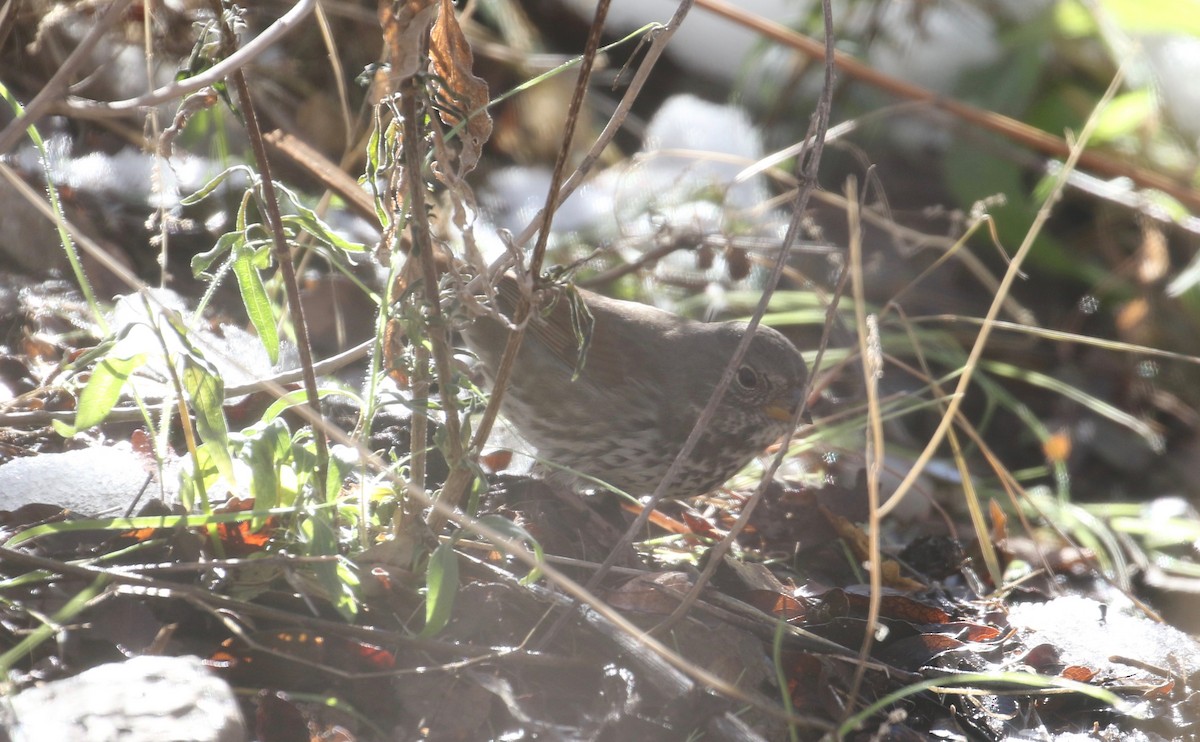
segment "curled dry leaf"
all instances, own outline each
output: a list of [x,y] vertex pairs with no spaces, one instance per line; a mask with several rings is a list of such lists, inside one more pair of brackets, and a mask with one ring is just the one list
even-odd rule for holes
[[442,121],[451,126],[456,126],[466,117],[466,124],[460,136],[462,142],[456,175],[460,178],[473,169],[478,162],[482,148],[492,132],[492,120],[486,109],[489,100],[487,83],[472,73],[473,55],[469,44],[457,20],[451,0],[441,0],[441,9],[430,36],[430,55],[434,73],[441,78],[444,89],[457,108],[458,113],[443,107],[438,110]]
[[397,4],[389,0],[380,0],[378,16],[391,68],[376,73],[372,95],[372,103],[377,103],[396,92],[396,83],[424,71],[427,45],[426,40],[428,32],[436,17],[438,9],[437,0],[403,0]]

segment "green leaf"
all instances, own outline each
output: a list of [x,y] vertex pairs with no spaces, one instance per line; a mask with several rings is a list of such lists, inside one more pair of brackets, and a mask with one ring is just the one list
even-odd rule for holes
[[[312,565],[313,573],[326,596],[347,620],[353,619],[359,610],[353,589],[359,584],[355,573],[338,560],[318,562]],[[308,537],[308,556],[337,556],[339,551],[334,524],[330,519],[333,514],[324,510],[318,510],[302,522],[303,535]]]
[[247,313],[268,355],[269,360],[273,365],[278,359],[280,342],[272,308],[260,275],[253,263],[255,258],[254,251],[245,246],[244,241],[235,251],[235,258],[232,266]]
[[[256,510],[273,508],[280,505],[280,470],[287,458],[291,444],[290,435],[283,420],[277,420],[264,426],[250,438],[248,463],[251,471],[250,492],[254,499]],[[262,526],[256,522],[255,528]]]
[[196,454],[192,463],[192,471],[181,473],[180,500],[186,510],[190,512],[194,510],[197,503],[206,504],[208,491],[215,485],[221,476],[211,452],[214,447],[208,444],[203,444],[197,448]]
[[189,398],[195,417],[197,429],[202,440],[210,446],[210,451],[216,468],[231,486],[236,484],[232,459],[229,450],[228,429],[223,411],[223,383],[219,376],[212,372],[202,360],[192,356],[183,356],[182,382]]
[[132,372],[146,362],[146,355],[140,353],[128,358],[105,357],[97,363],[86,386],[81,394],[74,425],[70,426],[54,420],[55,430],[65,437],[69,437],[82,430],[90,428],[102,422],[107,416],[119,398],[121,392]]
[[276,186],[297,212],[297,216],[284,216],[284,224],[292,224],[310,234],[328,246],[346,252],[365,252],[365,245],[347,240],[339,235],[311,209],[305,206],[294,192],[284,186]]
[[308,233],[324,246],[340,253],[361,253],[366,251],[365,245],[347,240],[336,233],[327,224],[316,218],[310,220],[300,215],[287,215],[282,219],[285,226],[297,231],[302,231]]
[[1148,34],[1185,34],[1200,37],[1200,3],[1195,0],[1155,0],[1151,2],[1144,0],[1105,0],[1101,4],[1102,11],[1126,33],[1137,35]]
[[1055,4],[1054,21],[1060,32],[1067,38],[1081,38],[1093,35],[1097,32],[1097,26],[1094,18],[1087,8],[1077,0],[1064,0]]
[[357,573],[343,560],[339,559],[334,565],[336,577],[341,590],[335,597],[335,607],[347,621],[352,621],[358,614],[359,606],[355,590],[360,583]]
[[246,233],[241,231],[235,231],[221,235],[211,249],[196,255],[191,259],[191,269],[195,277],[199,277],[206,272],[217,259],[226,252],[235,250],[246,242]]
[[440,543],[428,560],[426,576],[426,618],[425,625],[419,636],[424,638],[435,635],[444,629],[450,618],[459,587],[458,558],[453,546],[453,542]]
[[339,457],[331,455],[328,460],[327,476],[325,484],[326,502],[331,504],[337,501],[344,480],[353,469],[353,465]]
[[1101,113],[1091,138],[1090,146],[1094,146],[1133,134],[1155,116],[1157,106],[1154,95],[1150,89],[1141,89],[1124,93],[1115,97]]
[[210,195],[226,180],[236,173],[240,172],[244,174],[250,182],[254,182],[255,178],[254,171],[245,165],[237,165],[226,169],[214,177],[194,193],[183,198],[180,203],[185,206],[198,203]]
[[1079,0],[1056,2],[1054,16],[1056,24],[1062,34],[1068,38],[1080,38],[1097,35],[1101,24],[1110,24],[1127,35],[1182,34],[1200,37],[1200,2],[1193,0],[1104,0],[1096,5],[1094,10]]
[[[267,421],[273,420],[292,407],[305,404],[307,400],[305,389],[296,389],[285,394],[272,403],[262,415],[260,420]],[[353,400],[358,404],[362,405],[361,398],[344,389],[333,387],[318,388],[318,398],[323,399],[331,395],[338,395],[345,396]]]
[[1034,22],[1021,25],[1003,36],[1004,53],[1000,61],[980,67],[967,69],[954,87],[965,98],[990,110],[1023,118],[1031,101],[1040,94],[1047,78],[1046,69],[1048,62],[1044,49],[1054,41],[1048,24]]
[[366,248],[363,244],[348,240],[338,234],[312,210],[294,201],[293,206],[299,214],[283,216],[283,223],[310,234],[324,244],[332,248],[349,253],[358,253],[365,252]]

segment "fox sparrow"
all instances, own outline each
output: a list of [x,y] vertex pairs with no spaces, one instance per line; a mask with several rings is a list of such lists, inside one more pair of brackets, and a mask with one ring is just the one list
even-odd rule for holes
[[[687,438],[746,330],[740,322],[705,323],[682,318],[655,308],[579,290],[574,297],[560,287],[545,288],[540,308],[530,321],[500,411],[542,458],[635,495],[648,495],[655,490]],[[800,402],[807,372],[800,353],[781,333],[760,325],[714,417],[667,490],[667,497],[693,496],[717,487],[785,432]],[[508,338],[509,328],[496,317],[483,316],[463,332],[468,346],[481,358],[490,383]],[[515,279],[505,275],[497,289],[497,305],[510,318],[520,293]]]

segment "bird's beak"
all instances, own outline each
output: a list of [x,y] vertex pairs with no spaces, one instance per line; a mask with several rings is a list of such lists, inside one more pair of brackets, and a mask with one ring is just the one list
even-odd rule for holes
[[764,408],[765,414],[770,418],[777,421],[785,422],[789,422],[793,420],[797,410],[803,402],[803,388],[795,390],[790,399],[785,400],[781,403],[771,404]]
[[770,418],[777,421],[786,422],[790,422],[794,416],[795,408],[782,405],[770,405],[764,408],[765,414]]

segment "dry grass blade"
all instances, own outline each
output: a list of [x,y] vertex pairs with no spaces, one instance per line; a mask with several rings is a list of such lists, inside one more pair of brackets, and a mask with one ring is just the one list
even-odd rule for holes
[[1096,107],[1073,147],[1071,156],[1057,178],[1035,221],[1030,227],[1023,242],[1014,255],[973,345],[962,375],[946,412],[923,452],[914,463],[911,471],[899,485],[891,499],[881,507],[880,516],[884,516],[895,508],[911,488],[929,460],[940,445],[960,406],[987,342],[992,326],[1025,258],[1029,253],[1036,238],[1049,217],[1066,181],[1066,174],[1073,169],[1098,119],[1098,114],[1119,88],[1123,73],[1119,71]]

